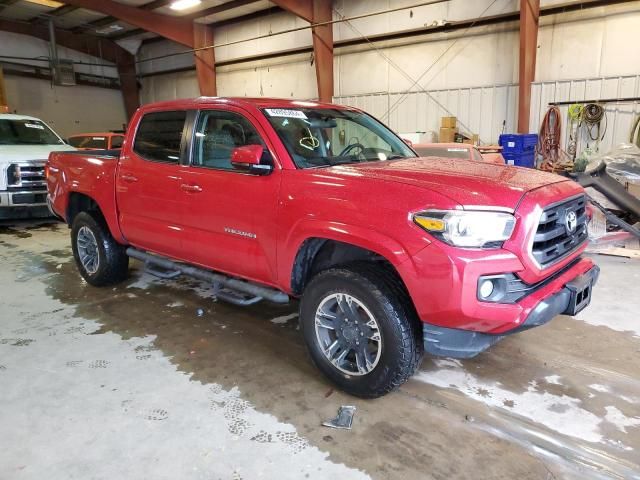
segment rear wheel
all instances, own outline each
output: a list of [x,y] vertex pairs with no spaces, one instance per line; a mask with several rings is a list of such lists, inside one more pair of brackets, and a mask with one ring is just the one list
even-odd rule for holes
[[80,212],[74,219],[71,232],[72,248],[77,267],[83,278],[90,284],[96,286],[103,286],[113,284],[125,279],[128,271],[128,257],[125,252],[125,247],[119,244],[113,239],[104,219],[96,213]]
[[336,268],[324,271],[313,278],[305,290],[301,303],[301,326],[312,360],[325,375],[347,393],[366,398],[374,398],[385,394],[400,386],[413,374],[422,356],[422,343],[420,339],[418,323],[406,297],[388,272],[382,267],[378,268],[367,264],[358,264],[345,268]]

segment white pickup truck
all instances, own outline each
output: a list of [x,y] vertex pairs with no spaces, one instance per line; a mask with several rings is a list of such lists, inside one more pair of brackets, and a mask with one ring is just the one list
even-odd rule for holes
[[50,152],[76,150],[64,142],[61,137],[42,121],[36,118],[28,116],[11,114],[0,114],[0,220],[9,219],[50,216],[46,201],[47,193],[46,181],[44,174],[44,166]]

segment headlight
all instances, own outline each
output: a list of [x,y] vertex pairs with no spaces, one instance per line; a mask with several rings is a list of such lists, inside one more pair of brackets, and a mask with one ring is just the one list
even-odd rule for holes
[[449,211],[427,211],[413,215],[413,221],[418,225],[441,240],[452,245],[462,247],[487,248],[499,248],[504,241],[510,238],[515,226],[515,218],[511,214],[499,212],[481,211],[464,211],[453,210]]

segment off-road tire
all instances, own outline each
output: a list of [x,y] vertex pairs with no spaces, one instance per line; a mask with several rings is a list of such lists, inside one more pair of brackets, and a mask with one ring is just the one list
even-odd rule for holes
[[[94,286],[105,286],[115,284],[127,278],[129,259],[125,252],[126,248],[114,240],[104,220],[100,214],[92,212],[81,212],[75,216],[72,224],[71,235],[73,255],[78,269],[83,278],[90,284]],[[82,227],[88,228],[97,241],[98,267],[94,273],[87,272],[81,261],[78,250],[78,233]]]
[[[386,394],[396,389],[414,373],[423,356],[422,329],[406,291],[398,278],[383,264],[363,262],[351,264],[345,267],[333,268],[318,273],[305,288],[300,305],[300,325],[311,359],[318,369],[341,389],[349,394],[363,398],[375,398]],[[315,314],[322,300],[335,293],[345,293],[356,298],[365,305],[374,316],[379,326],[382,339],[382,352],[378,363],[371,372],[360,376],[349,375],[338,369],[327,359],[318,340],[315,329]]]

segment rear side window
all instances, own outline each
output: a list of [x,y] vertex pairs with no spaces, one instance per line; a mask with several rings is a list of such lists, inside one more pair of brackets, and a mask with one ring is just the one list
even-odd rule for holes
[[107,148],[107,142],[106,137],[94,136],[80,136],[76,137],[69,138],[69,143],[74,147],[78,148],[97,149],[103,149]]
[[134,152],[148,160],[172,163],[178,163],[180,158],[180,150],[182,138],[186,117],[186,111],[164,111],[162,112],[155,112],[144,115],[139,124],[136,134],[133,148]]
[[112,136],[111,141],[111,148],[113,149],[117,149],[121,148],[123,143],[124,137],[120,135],[115,135],[117,136]]

